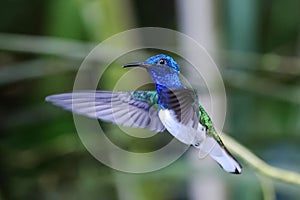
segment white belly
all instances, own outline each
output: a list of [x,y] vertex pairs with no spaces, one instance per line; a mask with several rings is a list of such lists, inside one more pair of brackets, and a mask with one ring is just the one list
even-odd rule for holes
[[201,142],[205,139],[206,134],[206,130],[204,126],[202,126],[199,122],[197,129],[193,128],[192,125],[192,121],[189,123],[185,125],[181,124],[176,118],[174,114],[172,112],[174,111],[165,109],[164,110],[160,110],[158,114],[161,121],[168,131],[176,138],[180,141],[186,144],[190,145],[199,146]]

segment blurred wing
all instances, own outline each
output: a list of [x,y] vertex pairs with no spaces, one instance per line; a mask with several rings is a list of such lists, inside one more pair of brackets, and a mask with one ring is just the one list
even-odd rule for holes
[[197,129],[199,121],[198,116],[199,116],[198,97],[195,92],[195,91],[188,89],[178,89],[172,90],[166,89],[161,92],[160,96],[160,100],[164,106],[165,105],[166,109],[172,110],[174,114],[177,119],[181,124],[186,125],[191,124],[193,128]]
[[127,92],[119,91],[121,92],[101,91],[85,91],[81,92],[68,93],[52,95],[47,97],[46,101],[50,102],[65,109],[78,114],[94,118],[124,126],[146,128],[157,132],[161,132],[165,129],[158,116],[157,95],[156,91],[141,91]]

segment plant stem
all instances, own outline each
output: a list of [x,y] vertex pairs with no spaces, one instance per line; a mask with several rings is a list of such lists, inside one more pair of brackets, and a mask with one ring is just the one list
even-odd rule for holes
[[265,176],[285,182],[297,185],[300,185],[300,174],[295,172],[290,171],[275,167],[268,164],[262,160],[245,147],[239,143],[229,136],[223,133],[221,136],[222,139],[228,148],[229,149],[258,171],[260,173]]

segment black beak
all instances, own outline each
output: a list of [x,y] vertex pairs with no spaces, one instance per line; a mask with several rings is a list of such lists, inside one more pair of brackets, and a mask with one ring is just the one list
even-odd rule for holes
[[132,63],[126,64],[122,67],[124,68],[133,67],[146,67],[149,65],[143,62],[134,62],[136,63]]

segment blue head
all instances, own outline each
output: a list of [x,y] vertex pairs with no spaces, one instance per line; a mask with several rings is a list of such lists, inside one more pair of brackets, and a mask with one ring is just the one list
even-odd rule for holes
[[180,69],[179,66],[175,60],[171,57],[167,55],[163,54],[158,54],[147,59],[143,62],[130,63],[123,66],[124,68],[131,67],[142,67],[148,69],[146,70],[151,70],[151,68],[165,68],[165,69],[169,68],[168,71],[170,70],[176,72],[176,73],[180,73]]
[[155,84],[157,89],[160,87],[166,88],[164,87],[171,88],[181,88],[183,87],[180,80],[180,75],[179,77],[180,71],[179,66],[175,60],[171,57],[167,55],[161,54],[150,57],[143,62],[132,63],[124,65],[123,67],[141,67],[146,69],[152,78]]
[[180,73],[179,65],[177,63],[173,58],[167,55],[163,54],[160,54],[153,56],[149,58],[144,62],[151,65],[158,65],[156,66],[163,65],[167,66],[169,67],[179,73]]

